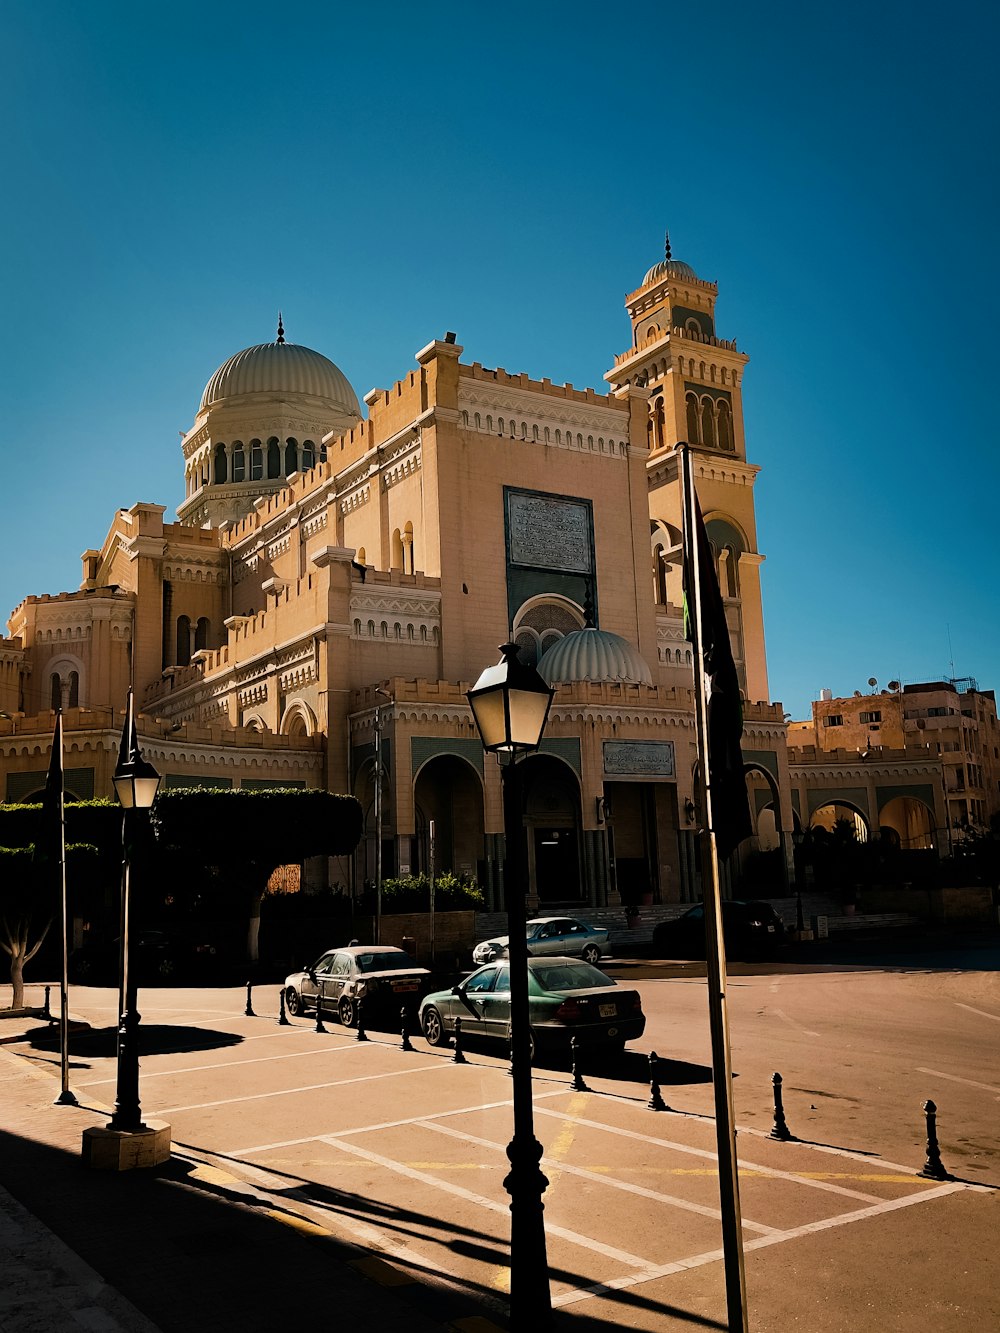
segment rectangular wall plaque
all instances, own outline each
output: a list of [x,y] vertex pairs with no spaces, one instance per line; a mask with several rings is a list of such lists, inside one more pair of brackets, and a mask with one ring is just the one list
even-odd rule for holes
[[508,507],[509,559],[512,564],[576,573],[590,574],[593,569],[590,504],[586,502],[535,493],[509,490],[507,494]]
[[646,776],[675,777],[674,743],[669,741],[603,741],[603,766],[605,775],[620,776]]

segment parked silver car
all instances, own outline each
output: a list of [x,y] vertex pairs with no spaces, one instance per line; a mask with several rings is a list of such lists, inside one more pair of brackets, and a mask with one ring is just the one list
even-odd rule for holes
[[397,947],[377,945],[353,945],[325,952],[311,967],[285,977],[284,991],[287,1010],[292,1016],[319,1011],[327,1017],[335,1013],[346,1027],[357,1023],[358,1000],[364,998],[366,1015],[396,1017],[404,1004],[415,1011],[420,997],[426,990],[430,973],[428,969],[418,966],[407,953]]
[[[566,955],[579,957],[592,964],[596,963],[607,950],[608,932],[606,928],[594,926],[575,918],[553,917],[534,918],[526,924],[528,956]],[[481,941],[472,951],[473,963],[482,964],[507,956],[508,935]]]

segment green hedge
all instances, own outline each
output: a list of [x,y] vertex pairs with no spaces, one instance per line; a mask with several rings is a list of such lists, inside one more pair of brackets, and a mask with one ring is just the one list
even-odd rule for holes
[[[426,873],[382,880],[382,912],[387,914],[430,911],[430,878]],[[484,907],[484,894],[472,876],[458,876],[448,871],[435,876],[435,911],[480,910]],[[365,905],[368,910],[374,909],[375,890],[370,888],[365,897]]]

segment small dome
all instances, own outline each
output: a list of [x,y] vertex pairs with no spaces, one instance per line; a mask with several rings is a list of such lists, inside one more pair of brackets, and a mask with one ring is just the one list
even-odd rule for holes
[[284,342],[282,337],[280,341],[248,348],[231,357],[214,373],[205,388],[199,410],[203,411],[224,399],[254,393],[302,394],[326,400],[339,411],[357,417],[361,415],[357,396],[343,372],[330,360],[310,348]]
[[652,672],[637,650],[621,636],[591,627],[567,633],[547,649],[537,664],[538,672],[549,685],[579,681],[633,683],[653,686]]
[[671,259],[665,259],[660,261],[648,271],[643,281],[644,286],[668,276],[694,280],[698,280],[697,275],[691,266],[682,261]]

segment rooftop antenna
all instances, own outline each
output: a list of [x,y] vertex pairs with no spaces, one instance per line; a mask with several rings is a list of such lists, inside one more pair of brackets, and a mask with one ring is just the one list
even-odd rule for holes
[[285,344],[284,328],[282,321],[282,314],[279,309],[277,333],[277,343],[281,345]]
[[952,640],[950,630],[950,624],[946,625],[949,649],[950,676],[953,680],[955,677],[955,666],[953,652]]

